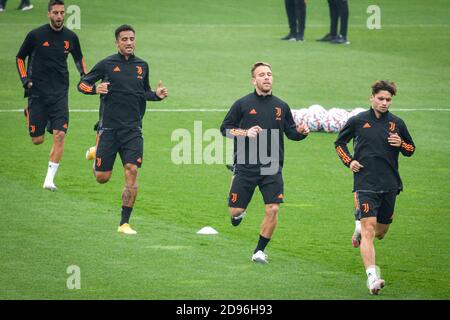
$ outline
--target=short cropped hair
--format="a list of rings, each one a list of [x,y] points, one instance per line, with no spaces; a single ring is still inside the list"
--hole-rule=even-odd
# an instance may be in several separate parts
[[[379,80],[375,82],[374,82],[371,88],[372,88],[372,95],[374,95],[380,92],[381,91],[386,91],[390,92],[392,96],[395,96],[397,92],[397,87],[395,83],[387,80]]]
[[[259,61],[255,63],[254,64],[251,69],[251,76],[254,77],[254,72],[257,68],[261,66],[265,66],[269,68],[271,70],[272,70],[271,65],[265,62]]]
[[[56,5],[64,5],[64,1],[62,0],[50,0],[48,4],[48,12],[50,12],[51,11],[53,6]]]
[[[124,31],[132,31],[135,35],[135,31],[132,26],[125,24],[120,26],[115,30],[115,36],[116,40],[118,40],[120,33]]]

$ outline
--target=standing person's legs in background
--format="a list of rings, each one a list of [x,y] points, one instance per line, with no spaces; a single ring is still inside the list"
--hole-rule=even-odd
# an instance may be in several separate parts
[[[349,12],[348,5],[348,0],[338,0],[337,3],[338,14],[340,21],[340,34],[333,40],[330,42],[337,44],[350,44],[347,37],[348,29]]]
[[[1,12],[5,11],[6,7],[7,0],[0,0],[0,12]]]
[[[285,0],[285,5],[288,21],[290,31],[289,32],[285,37],[281,38],[281,40],[296,40],[297,28],[296,16],[295,7],[295,1],[297,0]]]
[[[25,11],[33,9],[34,6],[30,3],[30,0],[21,0],[21,1],[18,8],[16,9],[19,10]]]
[[[304,36],[306,19],[306,7],[305,0],[295,0],[295,10],[296,18],[298,26],[298,31],[296,35],[296,40],[298,41],[302,41],[304,40]]]
[[[337,0],[328,0],[329,11],[330,19],[330,29],[329,33],[324,36],[323,38],[317,39],[317,41],[326,42],[332,41],[333,40],[337,38],[337,33],[339,14]]]

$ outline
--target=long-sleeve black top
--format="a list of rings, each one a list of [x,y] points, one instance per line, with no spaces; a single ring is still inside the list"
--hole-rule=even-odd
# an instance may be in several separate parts
[[[86,73],[86,69],[78,37],[75,33],[65,27],[58,31],[53,30],[48,23],[29,32],[17,54],[16,59],[16,63],[19,75],[23,86],[26,90],[26,96],[58,96],[67,94],[69,86],[69,74],[67,64],[68,53],[72,54],[76,66],[81,76]],[[33,84],[32,88],[28,90],[27,85],[30,80]],[[28,56],[28,60],[25,66],[25,60]]]
[[[85,94],[96,94],[96,87],[95,83],[100,80],[103,82],[109,82],[108,91],[107,95],[101,95],[101,109],[99,127],[105,129],[114,129],[123,128],[142,127],[142,119],[145,113],[147,100],[157,101],[162,100],[151,89],[149,83],[149,68],[147,62],[133,55],[126,59],[122,54],[118,53],[106,58],[97,63],[91,71],[85,76],[82,79],[78,85],[78,90]]]
[[[389,112],[384,113],[380,118],[376,118],[373,108],[350,118],[340,132],[335,143],[335,148],[337,153],[344,164],[349,168],[351,161],[356,160],[364,167],[358,172],[354,174],[354,182],[353,191],[384,192],[394,191],[399,192],[404,189],[398,168],[398,157],[400,153],[408,157],[412,156],[415,150],[415,146],[413,141],[403,120]],[[388,142],[389,134],[397,133],[401,137],[402,142],[400,147],[391,146]],[[353,138],[354,146],[354,155],[352,156],[347,147],[348,142]]]
[[[291,111],[287,103],[273,95],[261,96],[254,91],[236,101],[231,108],[224,119],[220,129],[223,135],[234,139],[234,161],[235,173],[242,173],[250,175],[257,175],[261,174],[261,168],[272,166],[266,157],[271,157],[273,161],[278,161],[278,169],[276,173],[281,172],[284,160],[284,143],[283,132],[289,139],[298,141],[307,137],[296,131],[296,125],[293,119]],[[255,138],[251,138],[245,137],[245,130],[255,126],[259,126],[264,130]],[[274,149],[277,154],[272,154],[271,147],[275,142]],[[267,142],[266,146],[262,143],[262,135]]]

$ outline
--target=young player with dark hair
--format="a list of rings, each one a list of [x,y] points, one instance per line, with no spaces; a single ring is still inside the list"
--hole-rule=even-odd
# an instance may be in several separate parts
[[[389,112],[393,97],[397,92],[396,85],[392,82],[380,80],[372,84],[371,106],[369,110],[350,118],[339,134],[335,144],[336,151],[343,163],[352,170],[354,178],[353,190],[354,194],[356,211],[356,226],[352,239],[353,247],[360,247],[361,255],[368,279],[367,285],[371,294],[378,294],[386,283],[380,276],[375,263],[375,257],[374,238],[382,239],[386,234],[393,220],[396,197],[404,189],[398,168],[398,158],[400,153],[410,158],[415,150],[414,143],[403,120]],[[350,154],[347,145],[352,138],[354,143],[354,155]]]

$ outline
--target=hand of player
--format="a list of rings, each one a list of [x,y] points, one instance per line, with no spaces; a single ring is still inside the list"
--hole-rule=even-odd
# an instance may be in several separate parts
[[[388,142],[391,146],[396,147],[400,147],[402,142],[402,140],[400,136],[396,133],[390,133],[388,138]]]
[[[108,85],[111,83],[107,82],[102,82],[104,83],[100,83],[97,87],[96,85],[96,93],[99,94],[107,94],[108,92]]]
[[[27,84],[27,89],[29,89],[33,86],[33,82],[31,81],[30,80]]]
[[[159,80],[156,90],[156,95],[161,99],[163,99],[167,97],[168,95],[168,91],[166,87],[163,84],[161,80]]]
[[[310,131],[309,127],[305,124],[298,124],[296,127],[297,132],[301,134],[306,136],[308,135]]]
[[[255,138],[263,129],[259,126],[255,126],[251,127],[251,128],[247,130],[247,136],[251,138]]]
[[[357,160],[352,160],[349,167],[350,167],[351,170],[355,173],[360,171],[360,169],[364,168],[364,166],[360,164]]]

